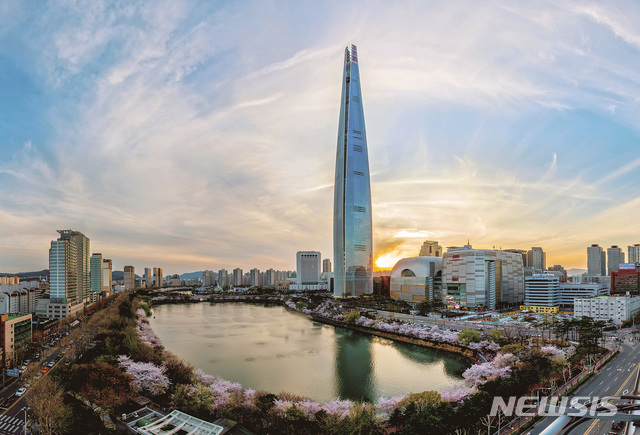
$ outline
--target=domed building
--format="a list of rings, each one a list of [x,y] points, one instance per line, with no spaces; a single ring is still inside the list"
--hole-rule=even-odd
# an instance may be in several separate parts
[[[442,269],[442,257],[419,256],[399,260],[392,269],[390,279],[390,296],[392,299],[401,300],[411,303],[416,303],[441,299],[440,288]]]

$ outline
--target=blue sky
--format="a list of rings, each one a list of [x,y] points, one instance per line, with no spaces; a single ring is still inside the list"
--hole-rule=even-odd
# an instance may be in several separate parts
[[[375,258],[384,257],[380,264],[416,254],[424,238],[435,239],[446,247],[470,242],[477,248],[544,248],[548,263],[584,268],[589,244],[626,246],[640,241],[640,29],[640,7],[632,2],[405,2],[75,1],[27,2],[4,0],[0,9],[0,272],[14,272],[47,268],[49,243],[63,227],[80,230],[90,237],[92,250],[114,260],[114,268],[164,266],[166,273],[226,267],[293,269],[297,250],[318,250],[332,258],[332,189],[344,46],[358,44],[372,183]]]

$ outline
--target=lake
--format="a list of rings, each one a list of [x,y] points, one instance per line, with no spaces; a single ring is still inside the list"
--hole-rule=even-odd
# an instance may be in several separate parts
[[[162,305],[154,307],[149,322],[167,350],[207,373],[241,384],[246,388],[277,393],[284,391],[307,397],[322,403],[337,397],[345,399],[374,401],[381,396],[385,397],[429,390],[442,390],[457,384],[469,364],[463,357],[368,335],[311,321],[303,314],[287,312],[283,307],[240,303],[204,303]]]

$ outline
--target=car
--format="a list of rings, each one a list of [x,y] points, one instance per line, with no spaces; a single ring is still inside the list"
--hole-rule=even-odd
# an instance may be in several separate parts
[[[21,372],[22,371],[26,370],[27,366],[25,365],[24,365],[20,367]]]
[[[41,371],[42,374],[44,374],[48,372],[49,371],[49,367],[44,367]]]
[[[55,365],[55,361],[51,361],[46,365],[50,368],[54,366]]]
[[[15,392],[15,396],[18,397],[22,396],[26,391],[26,389],[25,387],[21,387]]]

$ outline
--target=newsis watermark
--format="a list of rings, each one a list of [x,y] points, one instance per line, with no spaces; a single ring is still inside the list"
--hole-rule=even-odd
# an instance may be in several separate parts
[[[556,396],[547,397],[523,396],[520,397],[512,396],[506,401],[501,397],[494,397],[492,406],[489,415],[494,417],[500,414],[507,417],[515,416],[520,417],[531,417],[537,414],[544,417],[550,416],[555,417],[566,415],[570,417],[582,417],[588,415],[591,417],[614,417],[618,412],[618,408],[615,404],[610,402],[614,400],[620,400],[619,397],[609,396],[584,396],[562,397],[561,399]]]

